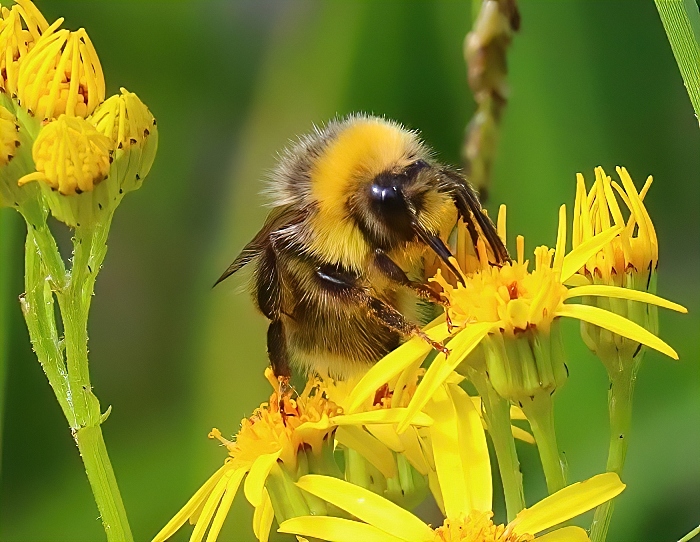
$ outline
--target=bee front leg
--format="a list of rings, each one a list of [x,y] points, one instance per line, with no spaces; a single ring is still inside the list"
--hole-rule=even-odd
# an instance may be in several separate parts
[[[389,304],[371,295],[362,285],[358,284],[358,277],[349,271],[335,268],[331,266],[322,266],[317,269],[316,274],[327,289],[340,296],[345,297],[365,306],[377,320],[392,330],[404,336],[417,336],[429,343],[435,349],[447,355],[449,351],[442,343],[434,341],[416,325],[406,320],[403,315]]]
[[[404,271],[381,249],[377,248],[375,252],[374,264],[376,269],[382,273],[388,279],[412,290],[420,297],[434,303],[442,305],[446,305],[445,301],[427,285],[419,282],[410,280]]]
[[[291,370],[290,366],[284,327],[281,318],[271,322],[268,328],[267,337],[267,345],[269,360],[274,374],[277,378],[279,385],[278,391],[280,396],[288,394],[291,390],[289,383],[291,375]]]
[[[427,334],[416,325],[406,320],[401,313],[386,303],[363,292],[366,297],[366,303],[376,318],[388,327],[404,336],[416,336],[427,342],[431,347],[447,356],[451,352],[448,348],[440,342],[432,340]]]

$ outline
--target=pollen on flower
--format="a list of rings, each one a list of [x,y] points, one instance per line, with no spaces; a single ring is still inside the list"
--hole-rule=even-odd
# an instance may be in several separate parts
[[[5,165],[11,160],[19,145],[18,132],[18,125],[15,116],[4,107],[0,106],[0,167]]]
[[[90,123],[80,118],[61,115],[58,119],[46,125],[40,132],[33,146],[32,153],[37,171],[21,178],[17,183],[21,185],[31,181],[42,181],[63,195],[70,195],[93,190],[94,186],[107,176],[110,166],[111,141],[96,130]]]
[[[464,276],[464,284],[459,283],[456,287],[445,280],[440,271],[431,281],[438,283],[443,289],[442,295],[448,303],[447,314],[452,326],[461,328],[471,323],[486,322],[500,323],[501,329],[511,335],[535,326],[545,331],[549,329],[557,308],[564,301],[567,289],[560,281],[557,271],[552,264],[553,250],[543,246],[535,249],[535,270],[529,271],[529,261],[516,261],[508,262],[499,267],[486,266],[479,271]]]
[[[81,29],[74,32],[65,29],[56,30],[63,20],[59,19],[48,28],[39,39],[20,65],[17,92],[18,97],[22,106],[40,119],[53,119],[64,113],[71,116],[88,117],[105,98],[105,84],[102,69],[96,52],[85,30]]]
[[[435,530],[434,542],[525,542],[534,540],[534,536],[527,534],[519,536],[503,525],[495,525],[492,520],[493,512],[486,512],[472,511],[466,518],[454,519],[446,519],[441,527]]]
[[[242,420],[241,428],[233,441],[225,440],[217,429],[212,430],[208,437],[217,439],[226,446],[234,466],[249,466],[261,455],[275,453],[281,450],[280,459],[285,465],[292,469],[296,468],[297,452],[308,446],[313,452],[319,452],[325,437],[331,432],[333,428],[303,431],[297,431],[306,422],[319,422],[325,417],[330,418],[339,414],[340,410],[336,403],[327,399],[323,389],[322,380],[311,378],[302,392],[294,399],[282,396],[276,391],[271,395],[269,402],[261,404],[250,417]]]
[[[19,66],[20,62],[34,46],[49,25],[43,16],[30,0],[19,0],[12,8],[0,7],[0,83],[3,91],[13,95],[17,94],[17,86]]]

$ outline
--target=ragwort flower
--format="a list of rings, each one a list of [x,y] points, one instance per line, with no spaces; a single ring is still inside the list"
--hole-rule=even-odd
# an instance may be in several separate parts
[[[296,483],[304,491],[328,502],[355,517],[358,521],[335,517],[306,516],[289,519],[280,525],[279,531],[335,542],[362,540],[395,542],[522,542],[535,539],[537,534],[572,518],[614,497],[624,489],[617,475],[610,473],[597,476],[585,482],[573,484],[520,513],[507,525],[493,524],[491,474],[485,435],[477,412],[467,394],[456,384],[442,384],[427,409],[436,419],[430,429],[434,437],[432,449],[437,470],[436,499],[446,517],[443,525],[434,529],[412,514],[380,496],[342,480],[326,476],[306,475]],[[545,541],[588,541],[585,531],[577,527],[566,527],[536,538]]]
[[[153,541],[166,540],[188,520],[195,525],[191,540],[201,540],[207,531],[207,541],[216,539],[240,485],[245,478],[244,493],[249,503],[255,507],[253,529],[258,539],[266,541],[274,516],[280,523],[288,518],[312,514],[327,514],[326,504],[321,500],[298,489],[293,482],[309,472],[343,476],[334,459],[335,442],[346,451],[345,477],[377,492],[396,498],[418,487],[422,475],[413,476],[411,462],[428,471],[429,467],[417,435],[407,432],[406,438],[400,438],[389,426],[395,426],[405,414],[405,409],[382,408],[380,399],[377,408],[351,415],[342,415],[342,409],[331,397],[344,397],[344,386],[336,387],[333,382],[325,382],[318,378],[311,378],[303,392],[293,399],[273,393],[269,402],[261,405],[250,418],[244,419],[233,442],[223,438],[217,429],[209,434],[226,446],[230,455],[224,466],[216,472],[161,531]],[[383,441],[399,443],[410,459],[400,460]],[[433,422],[427,415],[421,415],[414,423],[429,425]],[[278,383],[268,368],[266,375],[274,389],[278,389]],[[377,427],[376,436],[364,428]]]

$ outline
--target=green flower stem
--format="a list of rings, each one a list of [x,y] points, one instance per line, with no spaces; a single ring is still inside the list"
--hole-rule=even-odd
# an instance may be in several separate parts
[[[549,393],[543,392],[535,395],[529,400],[522,404],[522,408],[529,422],[537,444],[546,480],[549,493],[553,494],[566,486],[566,478],[563,464],[560,459],[556,438],[552,398]]]
[[[119,491],[114,473],[108,455],[102,432],[100,424],[98,424],[93,426],[82,427],[75,432],[74,436],[79,449],[92,490],[96,500],[108,541],[133,541],[125,509]]]
[[[29,199],[22,204],[19,209],[27,224],[27,231],[31,230],[33,234],[32,239],[41,260],[47,271],[47,277],[53,290],[60,291],[66,286],[67,275],[65,266],[55,241],[46,221],[48,212],[47,207],[38,198]]]
[[[73,267],[70,275],[66,274],[64,265],[48,227],[42,219],[42,209],[28,207],[23,210],[28,229],[25,256],[25,295],[20,299],[33,347],[67,419],[79,450],[109,542],[131,542],[133,538],[100,427],[102,420],[99,402],[91,389],[88,364],[87,329],[88,315],[96,277],[106,253],[106,240],[111,216],[103,223],[76,230],[74,241]],[[63,324],[64,340],[60,341],[55,318],[53,297],[54,292],[59,304]]]
[[[32,345],[41,366],[46,375],[65,416],[72,428],[76,428],[77,424],[68,381],[68,375],[62,352],[62,345],[59,339],[55,321],[53,296],[48,285],[47,273],[42,263],[41,254],[35,241],[35,232],[29,227],[27,235],[25,249],[25,292],[20,298],[21,307],[28,329]]]
[[[610,380],[610,388],[608,394],[608,398],[610,425],[610,436],[608,456],[606,468],[607,472],[614,472],[621,476],[627,452],[629,431],[631,426],[633,395],[637,372],[643,354],[642,350],[634,360],[616,360],[615,364],[606,363]],[[596,542],[605,542],[614,508],[614,501],[612,500],[601,505],[596,509],[591,527],[591,541]],[[618,367],[617,371],[611,371],[611,367]]]
[[[504,491],[508,522],[512,521],[520,511],[525,508],[524,494],[522,476],[514,438],[511,430],[510,405],[509,401],[499,396],[482,373],[474,369],[470,374],[470,378],[481,398],[488,431],[495,450]]]

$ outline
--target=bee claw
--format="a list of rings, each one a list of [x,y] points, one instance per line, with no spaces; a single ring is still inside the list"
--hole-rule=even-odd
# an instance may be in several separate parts
[[[293,389],[290,383],[290,376],[278,376],[277,378],[279,386],[278,391],[278,395],[282,398],[291,397]]]

